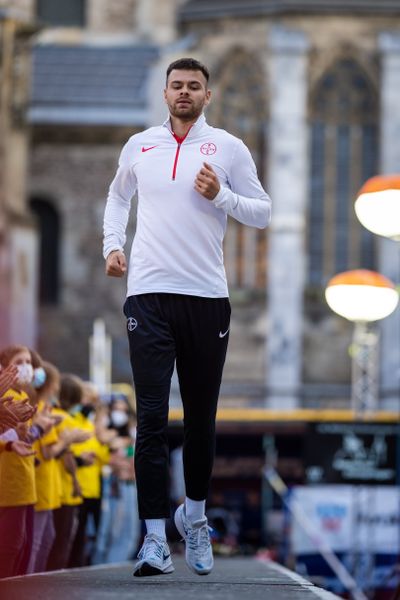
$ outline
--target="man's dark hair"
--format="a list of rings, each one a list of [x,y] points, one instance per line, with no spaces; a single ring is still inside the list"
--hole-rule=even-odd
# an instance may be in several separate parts
[[[184,70],[201,71],[205,77],[208,83],[210,75],[207,67],[197,60],[192,58],[181,58],[171,63],[168,67],[166,73],[166,80],[168,83],[168,78],[172,70],[176,69],[177,70]]]

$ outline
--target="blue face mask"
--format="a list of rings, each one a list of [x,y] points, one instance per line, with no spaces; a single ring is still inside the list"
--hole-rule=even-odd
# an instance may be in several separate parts
[[[39,367],[35,369],[34,368],[32,384],[34,388],[40,388],[45,382],[47,378],[46,373],[43,367]]]

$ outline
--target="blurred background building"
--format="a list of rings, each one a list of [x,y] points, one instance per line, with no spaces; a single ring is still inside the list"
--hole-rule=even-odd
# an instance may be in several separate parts
[[[31,50],[30,40],[34,30],[34,18],[28,2],[0,2],[0,337],[2,346],[12,341],[32,345],[36,344],[38,311],[37,284],[39,273],[37,261],[37,247],[38,233],[34,219],[26,201],[29,196],[27,174],[30,130],[27,121],[27,110],[30,92]]]
[[[103,209],[108,186],[114,174],[120,149],[131,134],[164,120],[166,112],[162,97],[166,66],[179,56],[195,56],[210,67],[213,100],[207,112],[208,121],[241,137],[252,151],[260,176],[273,201],[273,221],[268,231],[257,231],[230,220],[225,242],[225,256],[233,306],[230,348],[222,393],[224,405],[252,405],[280,408],[349,406],[351,325],[330,312],[323,297],[326,283],[335,273],[355,268],[375,268],[395,281],[400,281],[399,247],[364,230],[355,217],[352,200],[362,183],[374,173],[398,171],[400,160],[400,7],[397,0],[246,0],[36,0],[2,2],[2,78],[9,82],[2,86],[1,154],[6,157],[1,176],[1,278],[9,278],[1,293],[12,296],[9,337],[21,339],[21,330],[28,327],[22,315],[30,312],[29,334],[43,353],[65,370],[88,375],[88,340],[95,317],[103,317],[113,341],[113,379],[131,380],[121,308],[126,282],[106,279],[101,251]],[[397,409],[400,390],[399,311],[382,323],[380,407]],[[38,27],[32,41],[31,78],[26,71],[27,29]],[[12,22],[15,51],[12,66],[7,57],[8,22]],[[21,114],[30,87],[28,125]],[[22,246],[20,229],[31,232]],[[6,236],[13,242],[5,251]],[[29,168],[25,177],[29,141]]]

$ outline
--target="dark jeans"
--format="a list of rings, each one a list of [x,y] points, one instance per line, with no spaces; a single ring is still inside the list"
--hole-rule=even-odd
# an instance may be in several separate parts
[[[130,296],[124,306],[127,323],[131,363],[136,394],[137,412],[137,431],[135,461],[139,514],[140,519],[165,518],[170,517],[169,471],[169,454],[167,434],[170,384],[175,362],[178,375],[184,414],[184,432],[183,455],[186,495],[193,500],[202,500],[207,498],[215,451],[215,420],[220,386],[229,337],[230,305],[228,298],[207,298],[174,294],[159,293]]]

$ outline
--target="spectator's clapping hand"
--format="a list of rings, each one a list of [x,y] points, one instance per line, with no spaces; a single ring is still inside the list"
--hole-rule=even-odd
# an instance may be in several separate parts
[[[96,456],[94,452],[82,452],[79,456],[85,467],[86,466],[90,466],[94,464]]]
[[[10,364],[0,372],[0,397],[3,397],[6,392],[13,386],[17,379],[18,369],[16,365]]]
[[[53,421],[54,425],[55,426],[59,425],[64,419],[64,416],[62,415],[56,415],[52,413],[51,412],[51,417]]]
[[[61,431],[59,435],[62,440],[68,445],[76,443],[81,443],[86,441],[92,437],[92,433],[78,428],[71,429],[65,429]]]
[[[11,443],[11,447],[14,452],[20,456],[24,457],[34,455],[35,453],[31,445],[21,440],[16,440]]]
[[[28,398],[27,400],[12,402],[8,408],[14,415],[17,418],[18,422],[25,422],[32,418],[36,411],[36,408],[32,407],[29,403]]]
[[[41,411],[36,413],[33,423],[38,426],[43,430],[43,434],[48,433],[54,425],[54,421],[51,415],[50,409],[46,408]]]
[[[20,422],[15,415],[14,415],[10,409],[12,402],[12,398],[0,398],[0,433],[13,428]]]
[[[19,423],[15,428],[15,430],[18,436],[19,440],[28,443],[26,444],[30,444],[32,441],[31,437],[29,433],[29,428],[27,424],[25,423]]]
[[[110,444],[110,448],[113,450],[119,450],[125,448],[127,444],[126,439],[122,437],[118,436],[119,437],[115,437]]]
[[[115,440],[118,434],[118,432],[114,429],[96,429],[96,436],[100,442],[101,443],[107,445],[112,445],[113,440]]]

